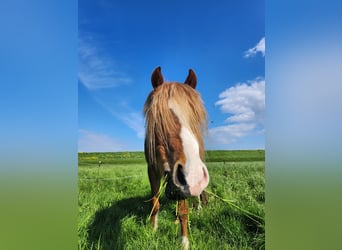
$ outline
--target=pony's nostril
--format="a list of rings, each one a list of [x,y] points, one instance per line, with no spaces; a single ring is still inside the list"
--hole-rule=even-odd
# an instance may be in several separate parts
[[[184,174],[183,170],[183,166],[180,164],[178,164],[176,172],[176,175],[178,183],[183,186],[187,185]]]

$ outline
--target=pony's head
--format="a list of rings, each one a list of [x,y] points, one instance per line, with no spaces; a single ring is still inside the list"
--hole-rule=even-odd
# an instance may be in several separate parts
[[[206,121],[207,121],[205,109],[199,93],[195,90],[197,79],[195,74],[190,68],[188,77],[183,84],[173,82],[169,83],[164,82],[160,66],[153,71],[151,79],[152,85],[154,89],[149,95],[144,106],[144,111],[146,123],[145,154],[149,167],[154,169],[157,179],[166,174],[168,182],[166,189],[166,194],[169,199],[179,199],[193,196],[197,196],[205,189],[209,182],[209,176],[207,168],[203,162],[204,158],[204,150],[203,133],[206,128]]]

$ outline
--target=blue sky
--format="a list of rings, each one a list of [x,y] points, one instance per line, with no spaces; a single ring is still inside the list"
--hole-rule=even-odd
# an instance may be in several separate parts
[[[152,89],[150,78],[152,71],[160,65],[165,80],[183,82],[190,67],[194,70],[198,79],[197,89],[200,93],[205,104],[209,118],[209,135],[206,139],[206,149],[255,149],[264,148],[265,72],[265,48],[264,1],[182,1],[105,1],[90,1],[80,0],[78,12],[78,146],[79,152],[128,151],[143,150],[144,130],[144,122],[142,110],[146,97]]]

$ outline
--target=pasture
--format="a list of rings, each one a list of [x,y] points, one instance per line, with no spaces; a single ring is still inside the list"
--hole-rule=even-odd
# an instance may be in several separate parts
[[[160,199],[161,205],[158,230],[154,233],[148,220],[151,209],[149,200],[151,197],[146,165],[143,152],[124,152],[120,153],[79,153],[78,185],[79,189],[78,200],[78,249],[182,249],[179,238],[180,229],[175,220],[176,203],[167,199],[163,195]],[[188,199],[189,208],[189,220],[188,227],[189,231],[190,249],[264,249],[265,245],[264,205],[265,201],[265,191],[264,164],[265,154],[263,150],[253,150],[249,151],[206,151],[206,163],[210,176],[207,196],[209,203],[200,209],[197,208],[198,202],[196,198]]]

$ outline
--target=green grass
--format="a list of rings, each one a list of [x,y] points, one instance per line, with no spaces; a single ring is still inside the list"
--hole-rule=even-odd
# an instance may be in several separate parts
[[[122,163],[124,153],[110,153],[92,154],[80,153],[79,158],[79,197],[78,201],[79,213],[78,223],[79,249],[181,249],[179,237],[180,233],[179,225],[175,225],[175,202],[167,200],[163,195],[161,199],[161,209],[159,215],[158,230],[154,233],[147,218],[150,212],[150,203],[145,201],[151,198],[146,165],[145,163],[136,163],[132,160]],[[240,161],[230,161],[225,157],[229,151],[225,151],[220,161],[208,162],[207,165],[211,179],[207,189],[213,194],[208,194],[209,204],[199,210],[191,207],[188,224],[189,230],[190,249],[264,249],[265,241],[264,210],[265,195],[264,164],[262,160],[251,160],[254,156],[249,155],[244,151],[246,162],[240,157]],[[143,156],[142,152],[136,153],[130,152],[129,156],[136,160]],[[187,201],[190,206],[198,201],[194,198]],[[219,159],[221,150],[215,154],[215,159]],[[98,166],[98,160],[103,161],[99,170]]]
[[[143,152],[130,152],[100,153],[89,153],[83,152],[85,153],[79,153],[78,160],[80,165],[81,164],[92,164],[96,163],[96,164],[100,161],[104,164],[114,164],[135,163],[145,163],[145,157]]]
[[[104,164],[117,164],[140,163],[145,163],[145,157],[143,152],[133,152],[97,153],[90,153],[82,152],[84,153],[79,153],[78,158],[79,164],[83,165],[86,164],[98,164],[99,160]],[[229,162],[252,161],[265,161],[265,150],[210,150],[206,152],[206,162]]]
[[[265,159],[265,151],[263,150],[229,150],[231,151],[225,150],[208,150],[210,151],[206,151],[206,162],[238,162],[245,161],[264,161]]]

